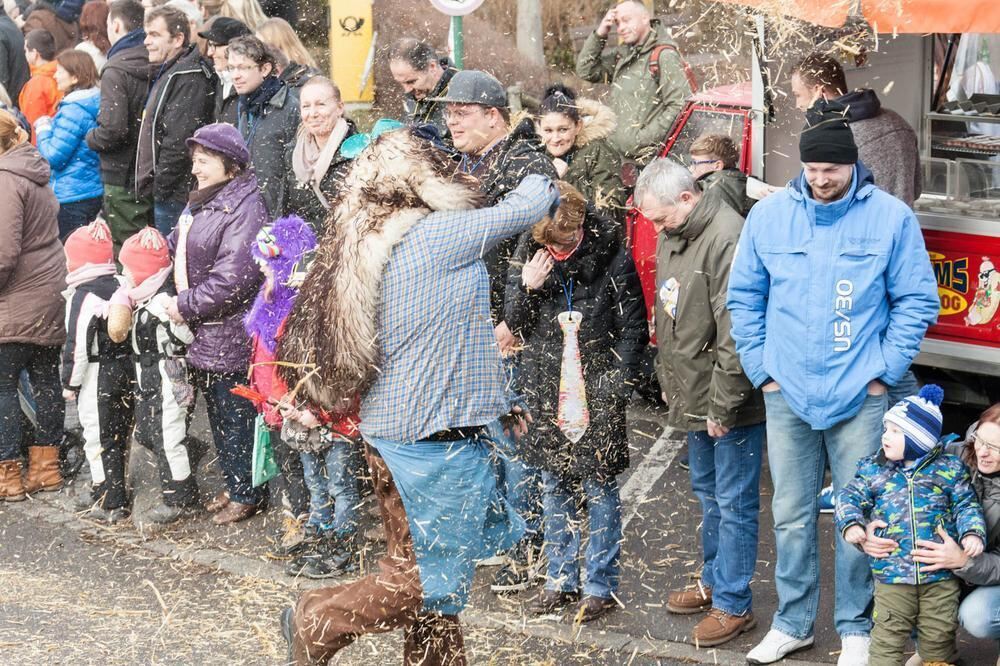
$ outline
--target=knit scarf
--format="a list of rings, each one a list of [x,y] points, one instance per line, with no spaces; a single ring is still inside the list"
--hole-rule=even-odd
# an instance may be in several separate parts
[[[114,275],[117,271],[117,266],[113,263],[106,263],[100,264],[88,263],[68,273],[66,279],[67,286],[72,290],[84,283],[105,275]]]
[[[330,208],[325,196],[321,191],[320,184],[329,169],[340,146],[350,129],[349,125],[344,118],[340,118],[322,148],[318,144],[315,137],[306,130],[304,125],[300,125],[297,138],[292,157],[292,166],[297,182],[302,185],[308,184],[325,208]]]
[[[145,38],[145,33],[143,29],[139,28],[128,33],[118,40],[109,50],[106,57],[109,59],[122,50],[129,48],[143,45]]]
[[[140,284],[133,287],[129,287],[128,291],[131,301],[136,304],[143,303],[154,296],[161,288],[171,274],[173,270],[172,266],[167,266],[147,278]]]
[[[272,75],[265,78],[259,87],[248,94],[239,96],[238,104],[241,111],[240,115],[242,125],[242,112],[245,111],[249,117],[251,126],[263,115],[265,107],[274,95],[281,89],[284,84],[277,76]],[[243,126],[240,131],[245,134]]]

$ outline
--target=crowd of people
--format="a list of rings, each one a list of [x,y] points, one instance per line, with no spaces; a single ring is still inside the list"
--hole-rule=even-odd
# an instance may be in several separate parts
[[[657,383],[673,429],[685,433],[691,488],[703,511],[698,584],[664,593],[671,614],[705,614],[690,636],[699,647],[720,645],[756,628],[751,589],[757,562],[761,470],[766,446],[772,482],[778,606],[768,630],[746,659],[769,664],[812,644],[819,604],[819,502],[830,470],[837,524],[834,618],[843,666],[901,664],[907,638],[916,630],[918,652],[907,664],[956,663],[958,623],[977,636],[1000,639],[1000,484],[1000,410],[990,407],[958,443],[942,438],[941,389],[919,386],[909,367],[939,308],[936,284],[911,205],[920,192],[915,133],[870,90],[850,90],[835,58],[812,53],[794,68],[790,88],[805,117],[798,178],[753,200],[732,137],[716,133],[699,136],[681,162],[659,155],[693,82],[676,44],[639,1],[625,0],[609,10],[578,54],[577,75],[611,86],[606,105],[562,84],[550,85],[532,114],[511,115],[505,85],[483,70],[458,70],[428,43],[407,37],[386,50],[392,76],[405,94],[399,115],[362,132],[285,17],[268,16],[256,0],[7,2],[0,17],[0,200],[6,211],[0,273],[0,501],[61,489],[72,470],[63,420],[67,401],[76,403],[92,487],[76,500],[80,516],[114,525],[131,517],[127,454],[132,439],[157,458],[161,497],[143,519],[166,526],[209,511],[216,526],[245,520],[275,505],[285,518],[273,546],[292,576],[327,579],[357,570],[363,542],[359,504],[369,484],[379,506],[388,547],[376,573],[344,585],[310,590],[280,618],[292,662],[320,664],[364,633],[404,628],[407,663],[462,664],[465,660],[459,616],[477,566],[494,565],[490,589],[501,595],[545,582],[528,611],[591,621],[617,609],[623,527],[618,477],[630,466],[626,408],[640,385]],[[655,290],[648,306],[626,237],[625,218],[631,208],[659,234]],[[203,503],[196,476],[209,447],[188,431],[197,396],[203,399],[225,488]]]

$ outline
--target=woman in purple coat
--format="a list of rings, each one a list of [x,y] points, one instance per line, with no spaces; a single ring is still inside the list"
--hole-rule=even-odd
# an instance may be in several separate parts
[[[216,449],[227,487],[206,505],[207,510],[216,514],[212,521],[220,525],[247,519],[265,507],[265,496],[261,488],[253,488],[251,478],[254,413],[252,402],[232,395],[229,389],[246,381],[251,347],[242,322],[259,288],[261,274],[254,263],[249,249],[260,229],[270,221],[253,170],[248,167],[250,154],[241,136],[233,126],[219,123],[202,127],[187,142],[192,154],[192,172],[199,183],[169,240],[174,260],[174,276],[178,295],[167,313],[176,321],[189,324],[195,335],[187,354],[188,371],[196,390],[204,396]]]

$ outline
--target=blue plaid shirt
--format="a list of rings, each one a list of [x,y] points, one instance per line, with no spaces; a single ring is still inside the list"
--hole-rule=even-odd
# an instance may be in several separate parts
[[[494,207],[470,211],[433,212],[416,224],[393,249],[382,278],[378,331],[382,359],[381,374],[361,402],[361,434],[398,442],[413,442],[445,429],[488,424],[511,409],[489,306],[489,280],[482,256],[502,239],[524,232],[543,218],[558,197],[558,191],[548,178],[529,174],[520,186]]]

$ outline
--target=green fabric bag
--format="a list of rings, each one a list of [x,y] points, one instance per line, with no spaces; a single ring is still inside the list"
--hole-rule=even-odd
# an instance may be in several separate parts
[[[271,442],[271,434],[264,420],[264,416],[261,414],[256,417],[255,424],[254,442],[252,466],[252,483],[254,487],[260,486],[278,475],[279,469],[276,463]]]

